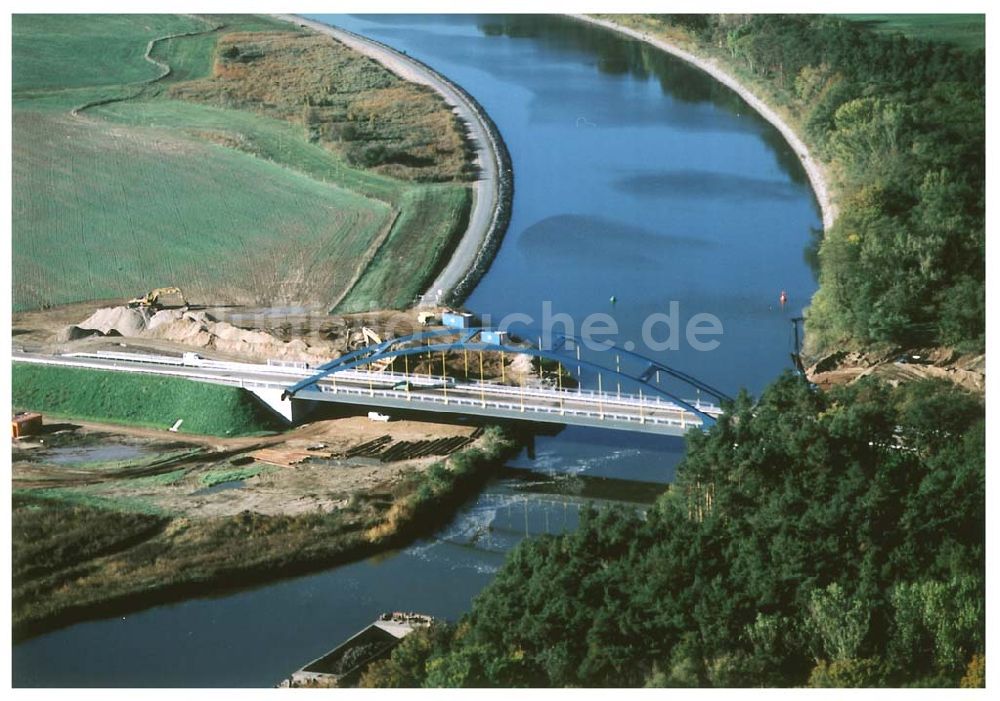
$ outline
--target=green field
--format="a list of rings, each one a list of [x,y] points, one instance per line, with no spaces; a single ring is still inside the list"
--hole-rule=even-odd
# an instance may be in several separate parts
[[[12,404],[15,409],[40,411],[51,415],[161,429],[170,428],[177,419],[184,419],[179,432],[223,436],[249,435],[281,428],[280,422],[247,391],[239,388],[199,383],[178,378],[152,376],[71,368],[53,367],[15,363],[12,370]]]
[[[13,243],[13,304],[16,311],[91,299],[128,297],[160,285],[180,285],[194,302],[260,304],[318,303],[347,311],[407,304],[428,285],[464,226],[471,194],[463,183],[424,184],[404,181],[351,166],[340,155],[309,139],[302,126],[251,111],[217,107],[167,97],[164,86],[210,75],[217,41],[229,31],[301,31],[290,25],[258,16],[99,16],[14,16]],[[170,73],[144,58],[148,41],[155,40],[150,57],[170,66]]]
[[[13,282],[19,306],[36,307],[47,303],[130,296],[161,281],[179,281],[192,298],[263,304],[291,293],[281,287],[290,276],[302,280],[301,291],[322,300],[326,291],[345,285],[343,260],[361,257],[378,231],[389,224],[391,211],[387,204],[314,180],[300,173],[238,151],[148,128],[140,141],[115,134],[104,125],[62,116],[19,113],[15,113],[13,214],[15,222],[30,222],[34,233],[25,237],[17,226],[13,251]],[[94,176],[75,177],[75,173],[96,168]],[[274,261],[283,261],[284,271],[275,270]]]
[[[148,41],[169,35],[209,29],[212,24],[192,17],[161,15],[117,15],[99,16],[35,15],[13,15],[13,26],[15,54],[12,86],[15,93],[29,90],[71,88],[135,83],[159,77],[160,71],[157,66],[143,59]]]
[[[985,16],[980,14],[843,14],[838,16],[861,24],[873,30],[886,33],[900,33],[910,38],[950,43],[968,50],[985,49]]]

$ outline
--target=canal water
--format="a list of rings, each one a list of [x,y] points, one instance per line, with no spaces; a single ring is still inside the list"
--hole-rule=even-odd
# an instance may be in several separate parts
[[[563,18],[487,16],[321,16],[314,17],[387,43],[430,65],[469,91],[495,120],[510,150],[516,179],[512,222],[496,260],[467,303],[496,322],[515,312],[532,318],[512,331],[540,325],[545,313],[566,315],[559,330],[580,333],[585,320],[599,325],[612,318],[618,330],[610,339],[692,374],[732,395],[743,386],[756,394],[790,364],[791,323],[816,288],[807,250],[820,223],[819,211],[797,159],[778,133],[729,91],[686,64],[630,40]],[[684,450],[680,439],[569,428],[554,436],[540,436],[438,535],[397,552],[309,576],[70,627],[17,645],[12,656],[15,686],[269,686],[330,648],[386,610],[412,610],[456,620],[491,580],[510,548],[526,535],[573,529],[584,502],[648,504],[671,478]],[[685,339],[684,326],[698,313],[715,315],[723,334],[695,339],[720,341],[715,351],[698,350]],[[674,319],[656,324],[652,340],[665,344],[672,327],[679,337],[677,350],[650,350],[641,331],[650,314],[669,315],[676,302]],[[777,304],[782,289],[789,295],[786,309]]]

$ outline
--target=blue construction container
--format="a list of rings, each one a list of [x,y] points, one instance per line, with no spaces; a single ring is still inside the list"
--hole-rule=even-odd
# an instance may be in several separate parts
[[[466,329],[471,327],[473,315],[467,312],[444,312],[442,315],[442,324],[447,328]]]
[[[482,343],[490,345],[504,345],[506,342],[507,334],[505,331],[493,330],[483,330],[480,335],[480,339]]]

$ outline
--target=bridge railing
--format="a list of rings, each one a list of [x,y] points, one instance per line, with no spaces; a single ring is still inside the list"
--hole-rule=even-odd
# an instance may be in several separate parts
[[[640,405],[653,409],[688,411],[682,407],[666,400],[657,395],[641,395],[623,392],[598,392],[592,389],[560,389],[545,387],[524,388],[487,381],[477,381],[456,384],[457,388],[478,390],[482,387],[495,394],[519,395],[542,397],[557,400],[568,400],[572,399],[597,402],[601,401],[607,405],[616,404],[634,406]],[[703,402],[699,399],[686,400],[705,413],[722,414],[722,409],[717,405]]]
[[[320,382],[317,386],[320,392],[332,394],[344,394],[372,398],[378,397],[389,398],[410,403],[452,406],[467,406],[471,408],[502,410],[527,415],[538,414],[585,417],[608,421],[617,421],[627,423],[675,426],[682,429],[702,425],[701,419],[677,407],[678,418],[654,414],[626,413],[597,409],[582,409],[573,407],[540,405],[527,402],[506,402],[491,398],[474,398],[466,397],[407,393],[403,391],[374,389],[367,389],[358,387],[334,386]]]
[[[600,392],[590,389],[561,389],[546,387],[526,387],[508,385],[493,381],[448,382],[446,387],[441,386],[445,379],[436,375],[437,383],[422,376],[426,388],[442,389],[448,392],[485,392],[492,395],[545,399],[562,402],[569,401],[600,403],[609,406],[642,407],[651,411],[672,411],[690,413],[685,408],[663,399],[657,395],[650,396],[628,393]],[[717,415],[722,413],[722,409],[716,405],[703,402],[699,398],[688,401],[703,412]],[[337,378],[346,379],[345,375],[333,374],[316,384],[338,387]],[[361,378],[381,390],[383,385],[392,383],[375,378]],[[401,375],[400,382],[408,382],[412,386],[419,386],[416,382],[411,381],[414,376]]]

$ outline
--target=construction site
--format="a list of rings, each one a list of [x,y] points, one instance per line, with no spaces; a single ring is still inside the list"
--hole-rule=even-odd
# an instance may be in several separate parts
[[[382,413],[348,405],[324,405],[306,420],[289,426],[245,390],[141,373],[54,367],[61,359],[96,357],[174,359],[174,364],[257,363],[254,367],[305,369],[422,329],[447,330],[442,321],[467,323],[469,315],[441,309],[376,312],[338,317],[302,309],[251,308],[192,303],[179,288],[159,288],[127,300],[71,305],[15,314],[13,326],[14,357],[34,360],[13,363],[12,480],[16,514],[28,534],[39,518],[52,543],[76,537],[76,531],[63,533],[52,523],[66,517],[96,519],[92,528],[114,540],[125,539],[124,550],[80,555],[50,568],[19,573],[15,601],[16,635],[32,635],[117,600],[124,611],[199,586],[282,576],[367,554],[417,533],[449,514],[518,444],[473,416],[427,417],[400,412]],[[484,353],[474,369],[478,377],[510,385],[550,385],[560,380],[527,355]],[[465,354],[374,361],[367,372],[393,374],[395,364],[412,372],[460,377],[473,371]],[[56,591],[64,569],[84,566],[91,572],[70,589]],[[251,546],[234,550],[232,528],[258,534]],[[150,561],[143,553],[151,547],[162,554]],[[277,569],[267,564],[278,559],[288,565]],[[18,553],[31,552],[27,540]]]
[[[412,421],[347,407],[329,409],[305,425],[251,437],[209,437],[188,434],[165,422],[160,429],[114,422],[82,421],[75,417],[46,418],[47,425],[14,442],[14,489],[67,489],[85,487],[88,493],[113,498],[127,495],[147,501],[156,508],[191,516],[235,514],[247,509],[272,514],[334,509],[360,490],[389,490],[402,471],[418,470],[475,442],[484,426],[462,422]],[[14,350],[40,354],[149,353],[222,361],[270,363],[309,368],[370,344],[439,325],[446,310],[390,311],[336,317],[297,309],[254,308],[192,304],[177,287],[156,289],[122,303],[112,300],[107,305],[79,304],[14,314]],[[527,356],[501,359],[489,353],[478,371],[511,384],[546,381]],[[411,372],[468,373],[468,361],[457,354],[442,367],[440,357],[429,360],[416,357],[407,363]],[[207,485],[219,471],[232,471],[236,478]],[[391,370],[392,360],[373,363],[373,371]],[[137,491],[135,477],[146,478]],[[171,480],[149,479],[171,474]]]

